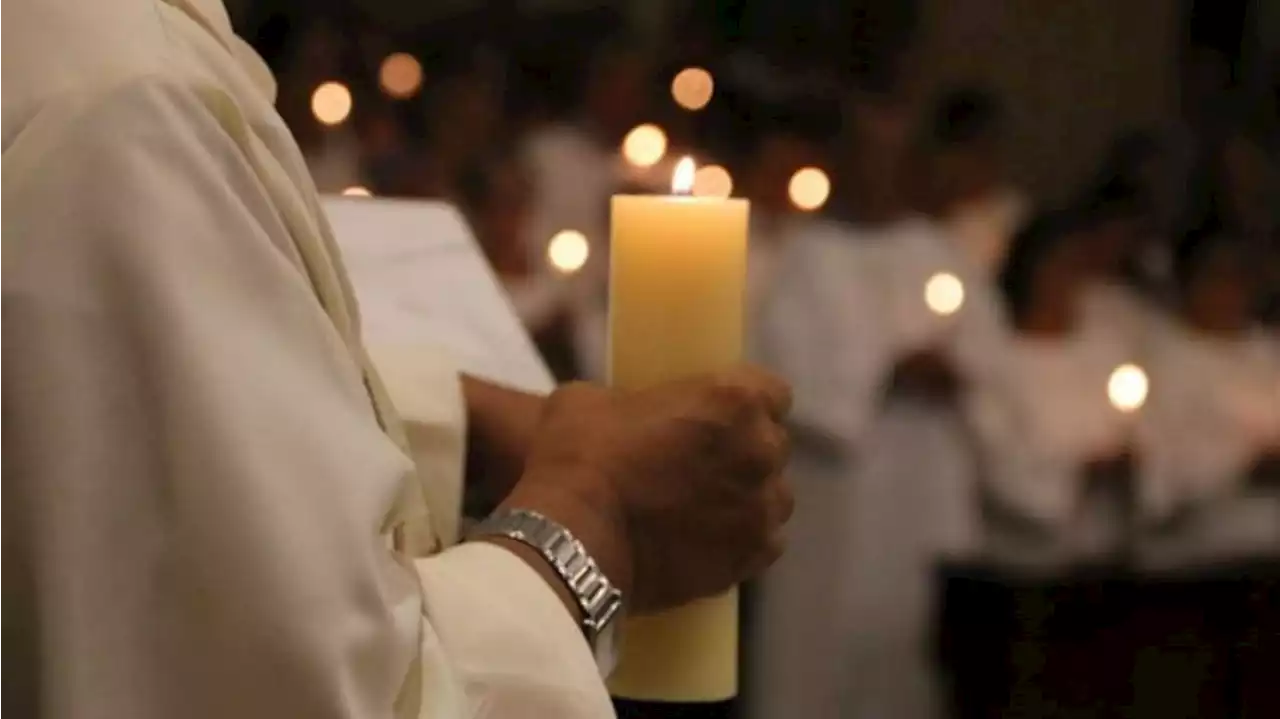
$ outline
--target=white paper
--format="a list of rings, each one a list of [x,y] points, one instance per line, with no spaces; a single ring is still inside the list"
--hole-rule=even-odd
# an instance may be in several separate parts
[[[497,383],[532,392],[548,393],[555,382],[519,321],[501,285],[489,267],[462,216],[445,202],[393,200],[355,197],[327,197],[322,200],[359,301],[364,339],[368,345],[433,344],[448,352],[462,371]]]

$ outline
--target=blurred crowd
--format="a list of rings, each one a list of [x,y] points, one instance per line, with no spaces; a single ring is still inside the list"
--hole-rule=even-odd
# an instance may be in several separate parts
[[[1126,577],[1185,577],[1239,566],[1238,577],[1280,563],[1280,181],[1275,91],[1247,97],[1229,87],[1226,60],[1209,50],[1187,53],[1179,116],[1117,136],[1091,176],[1066,200],[1035,197],[1005,172],[1006,113],[1000,96],[981,87],[950,88],[932,98],[912,93],[908,69],[848,85],[820,75],[788,74],[747,53],[712,52],[693,37],[658,51],[607,25],[589,39],[535,54],[562,62],[538,64],[502,42],[476,42],[465,28],[441,27],[416,55],[358,24],[318,20],[280,35],[262,30],[280,82],[280,109],[298,137],[322,192],[445,199],[462,212],[558,379],[603,379],[610,195],[667,191],[673,159],[689,154],[706,170],[694,192],[750,199],[749,353],[795,384],[793,473],[799,498],[789,553],[754,590],[749,631],[745,711],[755,716],[933,717],[957,710],[932,649],[948,611],[976,611],[962,621],[999,623],[991,596],[966,610],[942,576],[996,576],[995,584],[1050,583],[1099,572]]]

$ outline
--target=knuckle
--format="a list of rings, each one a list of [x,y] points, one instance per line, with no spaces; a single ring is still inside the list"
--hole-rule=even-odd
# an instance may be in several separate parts
[[[728,375],[723,375],[713,380],[708,389],[711,401],[720,409],[735,413],[751,405],[752,394],[748,388]]]

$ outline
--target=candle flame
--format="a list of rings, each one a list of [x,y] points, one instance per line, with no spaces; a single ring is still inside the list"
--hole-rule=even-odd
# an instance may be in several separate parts
[[[421,87],[423,78],[423,70],[421,64],[413,55],[403,52],[397,52],[389,55],[383,60],[379,70],[379,84],[384,92],[395,99],[407,99],[416,93]]]
[[[956,276],[947,272],[940,272],[933,275],[927,282],[925,286],[925,301],[930,310],[939,316],[949,316],[960,310],[963,305],[965,297],[965,291],[962,281]]]
[[[794,173],[788,185],[788,191],[791,202],[799,209],[803,211],[814,211],[823,206],[827,200],[830,193],[830,181],[825,172],[815,167],[804,167]]]
[[[324,125],[333,126],[339,125],[347,119],[351,112],[353,102],[350,90],[342,83],[330,81],[322,83],[313,91],[311,99],[311,109],[316,119]]]
[[[631,164],[637,167],[646,168],[651,167],[661,161],[667,151],[667,138],[665,133],[659,126],[652,124],[641,124],[632,129],[624,138],[622,146],[623,157]]]
[[[696,169],[695,163],[691,156],[684,156],[677,164],[674,171],[672,183],[672,192],[678,194],[687,194],[691,192],[694,184]]]
[[[548,261],[558,271],[564,274],[572,274],[578,271],[586,264],[590,251],[588,240],[584,234],[576,230],[567,229],[559,231],[551,240],[548,247]]]
[[[731,195],[733,187],[732,177],[724,167],[712,164],[699,167],[695,170],[692,194],[698,197],[709,197],[726,198]]]
[[[708,104],[714,94],[714,82],[710,72],[700,67],[687,67],[679,72],[674,78],[671,87],[672,96],[676,103],[686,110],[695,111],[700,110]]]
[[[1147,397],[1149,386],[1148,378],[1144,370],[1136,364],[1122,364],[1114,369],[1109,378],[1107,390],[1109,399],[1113,407],[1123,412],[1130,413],[1136,411],[1142,407]]]

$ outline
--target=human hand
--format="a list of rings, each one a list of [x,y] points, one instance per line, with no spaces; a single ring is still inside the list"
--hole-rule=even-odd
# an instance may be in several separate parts
[[[547,398],[507,388],[464,375],[462,385],[467,412],[465,512],[468,516],[481,517],[491,512],[509,493],[524,472],[524,462],[541,417]]]
[[[951,400],[957,395],[962,381],[948,357],[940,350],[922,350],[909,355],[901,359],[895,367],[890,386],[894,393],[943,401]]]
[[[567,385],[551,396],[526,461],[524,476],[503,506],[537,510],[569,528],[586,545],[608,577],[622,588],[631,611],[652,612],[718,593],[766,568],[783,551],[782,527],[794,508],[790,488],[781,476],[790,443],[781,422],[790,404],[789,388],[770,374],[745,368],[639,391],[611,391],[583,384]]]

